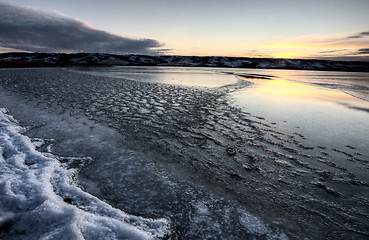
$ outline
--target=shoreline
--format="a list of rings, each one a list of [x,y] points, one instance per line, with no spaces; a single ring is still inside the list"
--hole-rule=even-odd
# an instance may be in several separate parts
[[[22,134],[31,130],[22,126],[9,114],[8,109],[0,108],[0,167],[1,177],[0,181],[1,189],[0,210],[1,214],[0,221],[0,238],[8,239],[31,238],[52,238],[93,239],[108,236],[112,239],[132,238],[137,239],[165,239],[170,233],[170,225],[166,219],[151,219],[130,215],[112,206],[81,189],[75,182],[79,169],[92,160],[88,157],[68,157],[51,153],[53,139],[30,138]]]

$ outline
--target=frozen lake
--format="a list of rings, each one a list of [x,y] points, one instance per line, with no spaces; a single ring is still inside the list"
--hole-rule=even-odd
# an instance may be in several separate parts
[[[237,82],[235,77],[222,72],[207,68],[179,67],[112,67],[110,68],[98,68],[94,70],[90,68],[81,68],[75,71],[98,76],[135,80],[133,81],[152,82],[157,83],[179,85],[191,87],[218,87]]]
[[[369,200],[369,144],[367,137],[369,130],[369,102],[365,101],[369,90],[369,73],[358,73],[273,70],[163,67],[113,67],[100,68],[1,69],[0,74],[1,92],[0,97],[1,107],[7,107],[21,124],[32,126],[26,133],[30,138],[54,139],[38,150],[49,149],[52,154],[59,156],[90,157],[94,159],[80,169],[77,182],[84,191],[106,201],[111,206],[141,219],[149,227],[140,227],[139,231],[152,228],[151,223],[157,224],[157,237],[164,231],[160,224],[170,223],[169,235],[181,239],[300,239],[305,237],[312,239],[351,238],[364,239],[368,236]],[[82,209],[85,203],[74,204],[73,199],[69,202]]]

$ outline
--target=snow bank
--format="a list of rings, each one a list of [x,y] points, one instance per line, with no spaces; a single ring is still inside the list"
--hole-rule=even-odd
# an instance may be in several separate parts
[[[71,158],[63,158],[47,153],[42,153],[36,150],[35,145],[39,145],[39,139],[33,144],[29,138],[21,134],[22,129],[14,119],[8,114],[6,109],[0,108],[0,239],[15,239],[151,239],[163,238],[169,231],[168,221],[164,219],[153,220],[130,215],[112,207],[99,199],[85,192],[73,183],[73,178],[79,170],[71,167],[80,162],[84,162],[89,159]]]

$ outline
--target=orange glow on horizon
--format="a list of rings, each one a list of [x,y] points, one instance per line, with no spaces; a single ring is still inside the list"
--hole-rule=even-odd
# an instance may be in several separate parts
[[[278,52],[276,53],[271,53],[270,56],[274,58],[302,58],[307,57],[307,54],[302,53],[290,52]]]
[[[263,57],[300,59],[323,58],[358,57],[358,50],[361,49],[367,48],[367,40],[363,38],[348,38],[349,34],[337,34],[335,35],[309,35],[281,38],[276,39],[264,42],[256,43],[248,48],[253,50],[244,55],[248,57]],[[360,54],[360,57],[367,57],[369,60],[369,54]]]
[[[196,43],[191,40],[184,38],[175,42],[175,44],[166,46],[170,49],[174,49],[169,54],[187,56],[203,56],[238,57],[263,58],[294,59],[319,59],[330,58],[339,60],[339,58],[344,57],[358,58],[359,57],[369,59],[369,54],[362,54],[358,55],[357,51],[366,47],[359,41],[340,39],[335,42],[334,40],[308,36],[302,36],[300,37],[283,39],[261,43],[256,43],[248,45],[241,41],[237,41],[233,44],[215,41],[213,42],[206,42]],[[241,49],[246,49],[245,51],[239,50]]]
[[[291,43],[279,42],[275,42],[277,43],[273,43],[263,44],[259,46],[265,48],[282,49],[300,49],[298,50],[307,49],[320,49],[323,47],[321,46],[316,46],[309,44],[311,45],[304,45],[302,42],[301,44],[297,43]]]

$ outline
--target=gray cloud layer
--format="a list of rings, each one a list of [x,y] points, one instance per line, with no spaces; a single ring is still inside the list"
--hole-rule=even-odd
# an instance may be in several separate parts
[[[369,37],[369,31],[365,32],[361,32],[357,34],[350,36],[347,38],[354,39],[368,37]]]
[[[151,39],[134,39],[123,37],[92,28],[80,20],[73,19],[57,15],[46,14],[37,10],[26,7],[22,7],[0,3],[0,47],[29,51],[54,52],[99,52],[123,54],[126,53],[141,53],[145,54],[154,53],[159,53],[163,51],[154,49],[163,46],[158,41]]]
[[[318,52],[321,53],[325,54],[336,53],[341,53],[345,55],[365,55],[369,54],[369,48],[361,48],[363,49],[354,50],[342,49],[327,51]]]
[[[339,50],[335,50],[323,51],[317,53],[334,53],[345,52],[348,50],[346,49],[337,49]]]
[[[359,49],[357,52],[358,55],[365,54],[369,54],[369,48],[362,48],[364,49]]]

